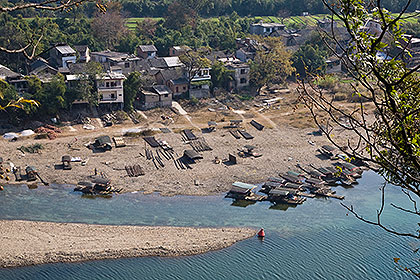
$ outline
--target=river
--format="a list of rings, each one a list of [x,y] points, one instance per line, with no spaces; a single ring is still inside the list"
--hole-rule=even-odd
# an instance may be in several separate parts
[[[244,207],[232,205],[232,201],[221,196],[203,197],[162,197],[158,195],[126,194],[107,198],[85,199],[65,186],[52,186],[30,190],[26,187],[7,187],[0,195],[0,219],[17,219],[59,222],[72,222],[123,225],[215,226],[240,226],[265,227],[266,237],[263,241],[253,238],[240,242],[229,248],[196,256],[172,258],[155,257],[97,261],[68,264],[53,264],[11,269],[0,269],[0,279],[244,279],[411,279],[411,276],[397,269],[393,262],[394,257],[400,257],[405,265],[413,265],[417,255],[412,251],[420,245],[411,239],[394,236],[376,227],[363,223],[347,213],[338,200],[328,199],[309,199],[302,205],[295,208],[275,209],[267,201]],[[374,218],[380,205],[380,187],[382,179],[373,172],[366,172],[354,188],[337,187],[337,193],[346,196],[344,203],[353,205],[364,217]],[[389,206],[390,201],[407,207],[407,199],[398,188],[388,187],[383,221],[404,230],[414,231],[418,219],[402,213]]]

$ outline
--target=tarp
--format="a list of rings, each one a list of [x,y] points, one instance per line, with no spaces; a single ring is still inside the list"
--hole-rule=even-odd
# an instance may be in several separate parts
[[[5,133],[3,136],[3,138],[7,140],[11,140],[17,138],[19,138],[19,135],[18,134],[13,132],[8,132],[10,133]]]
[[[190,140],[196,140],[197,138],[198,137],[194,135],[191,130],[187,129],[186,129],[184,130],[183,131],[183,132],[189,141]]]
[[[36,133],[32,130],[22,130],[24,131],[20,132],[20,135],[23,137],[34,135]]]
[[[151,147],[156,148],[160,146],[158,142],[156,140],[154,136],[148,136],[150,137],[145,137],[143,138]]]
[[[250,140],[254,138],[254,137],[247,132],[243,130],[238,130],[238,131],[246,140]]]
[[[254,120],[253,120],[249,123],[252,125],[257,129],[261,131],[261,129],[262,131],[264,127],[263,125],[259,123]]]

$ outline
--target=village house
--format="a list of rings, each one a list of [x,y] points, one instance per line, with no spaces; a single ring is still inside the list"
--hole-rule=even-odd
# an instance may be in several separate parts
[[[341,60],[340,58],[333,56],[331,57],[329,57],[325,62],[327,66],[326,67],[326,74],[334,74],[343,72]]]
[[[160,107],[172,107],[172,92],[167,86],[163,85],[156,85],[149,88],[144,89],[139,93],[140,109],[145,110]]]
[[[139,45],[137,48],[137,55],[142,58],[145,59],[153,58],[156,57],[157,49],[154,45]]]
[[[406,40],[400,40],[401,46],[401,48],[399,48],[392,54],[396,56],[397,56],[403,52],[404,49],[405,51],[406,52],[402,55],[403,59],[407,64],[408,68],[413,68],[420,64],[420,38],[417,38],[410,35],[404,35],[405,39]],[[408,50],[409,54],[407,52]]]
[[[119,66],[122,70],[123,75],[128,75],[135,71],[139,71],[139,72],[144,70],[144,64],[142,61],[142,59],[131,54],[117,52],[106,50],[108,51],[96,52],[92,52],[91,57],[93,61],[101,63],[106,71],[110,71],[112,66]]]
[[[244,88],[249,86],[250,74],[250,65],[237,60],[233,62],[229,62],[225,64],[226,68],[233,71],[233,81],[230,82],[229,88],[238,91]]]
[[[191,48],[187,46],[174,46],[169,49],[169,56],[180,56],[184,54],[189,51],[191,51]]]
[[[191,80],[189,92],[189,97],[191,98],[195,98],[199,99],[202,98],[206,98],[210,96],[210,89],[211,77],[210,72],[211,68],[203,68],[198,71],[197,70],[194,76]]]
[[[175,57],[156,57],[152,59],[147,60],[150,70],[156,70],[176,68],[181,68],[185,66],[177,56],[173,56]]]
[[[96,85],[98,93],[99,98],[98,103],[100,107],[104,107],[109,109],[113,109],[122,110],[124,103],[124,98],[123,83],[126,78],[123,74],[116,72],[111,72],[109,71],[97,76],[96,81]],[[66,75],[66,81],[69,87],[73,87],[77,85],[78,81],[83,78],[83,74],[72,74],[70,75]],[[76,100],[73,104],[85,104],[88,102],[84,100]]]
[[[25,80],[23,75],[15,72],[11,70],[7,67],[0,64],[0,80],[6,81],[10,85],[15,87],[15,88],[20,94],[26,91],[28,85],[27,80]]]
[[[243,62],[247,62],[250,60],[254,60],[257,51],[260,50],[266,50],[269,48],[263,44],[260,43],[253,39],[249,38],[242,39],[237,37],[236,42],[236,47],[237,49],[234,56]]]
[[[49,61],[51,65],[52,66],[58,68],[68,68],[69,63],[76,63],[76,52],[74,49],[67,45],[58,45],[51,49],[49,55],[50,53],[50,57]]]
[[[253,34],[263,36],[268,36],[273,32],[279,30],[283,30],[285,29],[285,25],[278,23],[264,23],[261,21],[258,23],[252,24],[250,27],[250,33]]]
[[[173,95],[173,99],[183,98],[187,97],[188,87],[188,81],[185,75],[184,69],[178,68],[172,69],[164,69],[160,70],[156,73],[155,77],[157,84],[161,85],[165,85],[172,91]]]
[[[111,108],[116,108],[123,109],[124,101],[123,83],[125,79],[124,75],[120,73],[111,72],[107,72],[102,75],[97,81],[97,86],[99,98],[99,105],[106,105]]]
[[[77,61],[81,63],[88,63],[91,59],[91,55],[89,47],[86,45],[75,45],[74,48],[76,51]]]

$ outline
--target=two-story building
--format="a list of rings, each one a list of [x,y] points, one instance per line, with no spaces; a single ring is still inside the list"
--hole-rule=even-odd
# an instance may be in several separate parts
[[[232,61],[234,62],[229,62],[225,64],[226,68],[232,71],[233,71],[233,81],[231,81],[230,88],[236,90],[234,91],[238,91],[244,88],[249,86],[250,74],[250,67],[248,63],[243,63],[240,61]]]
[[[98,103],[100,107],[105,107],[105,108],[121,110],[124,104],[124,96],[123,83],[126,78],[123,74],[116,72],[107,72],[96,76],[96,85],[98,93]],[[66,75],[66,81],[69,87],[77,86],[77,83],[87,77],[83,74],[73,74],[69,75]],[[88,102],[85,100],[76,100],[73,104],[85,104]]]
[[[20,93],[22,93],[26,91],[28,85],[27,80],[25,80],[23,75],[15,72],[11,70],[7,67],[0,64],[0,80],[1,80],[5,81],[12,86],[14,86],[16,90]]]
[[[195,73],[194,77],[191,80],[189,92],[189,97],[193,99],[193,97],[198,99],[202,98],[206,98],[210,96],[210,92],[211,74],[210,75],[211,68],[203,68],[201,69],[193,72]]]
[[[188,87],[188,81],[185,74],[184,70],[180,68],[175,68],[173,69],[161,69],[156,73],[155,77],[157,84],[161,85],[165,85],[172,91],[174,100],[180,98],[187,97]]]
[[[99,98],[99,105],[106,105],[109,107],[121,107],[118,109],[123,109],[124,101],[123,83],[126,78],[123,74],[119,73],[112,72],[108,72],[101,75],[97,77],[97,87]]]
[[[50,53],[50,61],[49,61],[52,66],[58,68],[68,68],[69,63],[76,63],[76,52],[74,49],[67,45],[58,45],[51,49],[49,55]]]
[[[146,110],[159,107],[171,107],[172,105],[172,93],[170,89],[166,86],[164,85],[156,85],[149,88],[144,89],[140,92],[139,97],[140,103],[140,107],[142,110]]]

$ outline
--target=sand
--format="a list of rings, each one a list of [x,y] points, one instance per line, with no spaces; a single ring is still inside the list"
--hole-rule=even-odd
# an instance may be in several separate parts
[[[94,141],[95,137],[101,135],[120,136],[127,126],[116,126],[109,128],[103,128],[98,131],[88,132],[84,131],[79,127],[77,133],[73,132],[54,140],[42,140],[26,139],[10,142],[0,139],[0,155],[6,161],[10,161],[24,170],[25,166],[34,165],[43,179],[49,183],[66,184],[76,184],[82,181],[89,181],[89,176],[93,175],[95,169],[106,174],[117,188],[123,188],[123,192],[142,191],[146,194],[157,192],[164,196],[183,195],[213,195],[223,193],[229,190],[233,182],[238,181],[249,183],[259,183],[271,176],[277,176],[281,172],[296,169],[296,163],[323,165],[324,161],[316,157],[318,147],[329,142],[323,137],[309,135],[314,129],[300,129],[285,125],[271,128],[266,128],[262,131],[258,131],[246,121],[245,127],[249,133],[255,137],[253,140],[235,139],[226,129],[220,128],[212,133],[193,132],[200,137],[204,137],[206,141],[214,150],[201,153],[204,159],[197,163],[191,165],[191,170],[178,170],[173,161],[164,160],[165,167],[157,170],[152,161],[148,160],[139,153],[145,154],[145,141],[141,138],[124,138],[128,146],[121,148],[114,148],[110,151],[95,154],[84,145]],[[241,158],[239,163],[235,165],[212,163],[216,156],[224,161],[231,154],[236,155],[244,145],[254,145],[263,156],[259,158]],[[174,132],[165,134],[161,133],[154,136],[158,139],[165,140],[172,146],[179,157],[183,155],[184,149],[191,149],[190,145],[183,142],[180,133],[175,133],[181,129],[172,128]],[[87,166],[83,166],[79,163],[73,163],[73,170],[60,170],[61,157],[66,154],[88,160]],[[17,149],[23,145],[29,145],[34,143],[41,143],[44,147],[41,154],[23,154]],[[128,177],[124,166],[138,164],[144,168],[146,175],[139,177]],[[10,183],[16,183],[12,174]],[[70,149],[68,143],[73,143]]]
[[[0,267],[4,268],[62,262],[77,262],[93,260],[154,256],[171,257],[201,254],[210,251],[228,247],[239,241],[255,236],[257,230],[248,228],[204,228],[170,227],[124,226],[91,225],[83,224],[39,222],[12,220],[0,220],[0,241],[1,245],[0,256]]]

